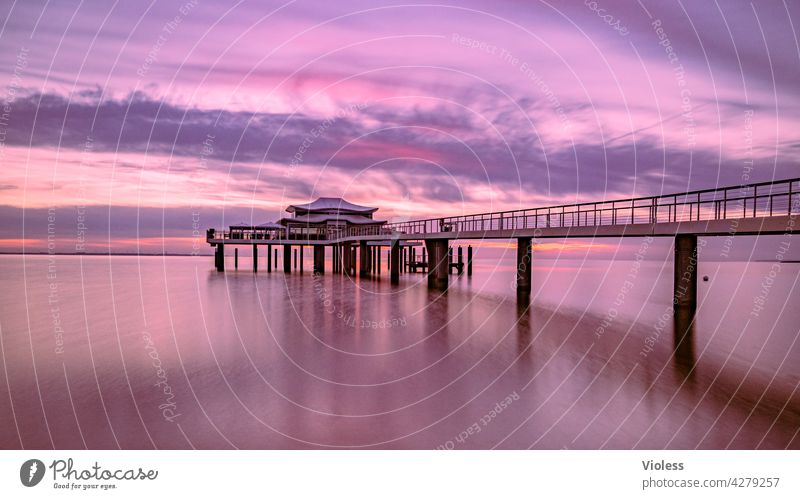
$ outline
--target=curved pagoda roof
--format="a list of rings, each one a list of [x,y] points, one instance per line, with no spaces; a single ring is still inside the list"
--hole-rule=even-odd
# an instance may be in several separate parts
[[[373,213],[379,209],[376,207],[368,207],[354,204],[347,201],[342,198],[326,197],[321,197],[310,203],[291,205],[285,210],[290,213],[306,213],[310,212],[327,213],[343,213],[366,214]]]
[[[344,222],[355,225],[382,225],[387,222],[384,220],[376,220],[359,215],[345,214],[337,214],[314,213],[299,215],[292,218],[283,218],[279,221],[284,224],[292,223],[293,224],[315,224],[326,223],[330,221],[339,222]]]

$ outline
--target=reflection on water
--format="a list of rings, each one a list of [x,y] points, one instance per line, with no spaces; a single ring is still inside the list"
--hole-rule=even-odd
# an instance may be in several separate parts
[[[713,277],[699,285],[700,306],[694,321],[671,314],[672,274],[669,263],[644,262],[634,283],[625,285],[627,262],[535,262],[530,300],[518,300],[513,285],[513,265],[476,266],[474,277],[454,277],[448,292],[429,291],[421,274],[405,274],[398,286],[390,286],[388,273],[363,279],[327,274],[322,276],[238,271],[216,274],[208,258],[170,257],[26,257],[2,256],[0,262],[4,292],[0,298],[3,367],[0,388],[0,442],[3,448],[233,448],[366,447],[403,448],[800,448],[800,358],[797,265],[784,263],[761,310],[753,316],[753,299],[770,264],[701,263],[701,273]]]

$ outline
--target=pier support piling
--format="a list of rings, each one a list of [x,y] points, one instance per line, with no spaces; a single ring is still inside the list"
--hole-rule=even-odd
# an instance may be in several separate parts
[[[676,329],[676,334],[682,336],[687,332],[696,312],[697,302],[697,266],[698,262],[697,253],[697,234],[679,234],[675,237],[674,246],[674,296],[673,301]]]
[[[292,248],[291,245],[287,244],[283,246],[283,269],[284,273],[291,273],[291,252]]]
[[[238,269],[238,248],[235,248],[234,251],[234,261],[235,269],[239,270]]]
[[[313,272],[316,274],[324,274],[325,250],[325,246],[317,245],[313,247]]]
[[[389,264],[390,268],[390,282],[393,284],[399,284],[399,277],[401,266],[400,260],[401,254],[401,249],[399,241],[395,240],[391,242],[390,255],[390,260]]]
[[[351,243],[345,243],[341,246],[342,254],[343,270],[345,275],[353,276],[354,272],[354,266],[355,264],[354,251]]]
[[[274,269],[277,270],[278,266],[278,251],[277,247],[274,251]]]
[[[449,246],[448,251],[448,274],[452,274],[453,270],[452,264],[453,262],[453,248]]]
[[[299,264],[300,272],[303,273],[304,269],[304,247],[302,244],[299,248]]]
[[[447,289],[449,278],[448,251],[448,239],[429,239],[425,241],[427,252],[428,287],[436,289]]]
[[[516,287],[518,293],[529,294],[531,290],[532,272],[531,270],[532,266],[532,242],[530,238],[518,238],[517,243]]]
[[[215,251],[215,267],[218,272],[224,272],[225,269],[224,264],[224,244],[217,244]]]
[[[467,275],[469,276],[473,275],[472,274],[473,250],[471,245],[469,245],[467,249]]]
[[[258,245],[253,244],[252,248],[253,272],[256,273],[258,269]]]
[[[361,240],[359,246],[359,275],[363,277],[369,275],[369,248],[367,245],[367,241]]]

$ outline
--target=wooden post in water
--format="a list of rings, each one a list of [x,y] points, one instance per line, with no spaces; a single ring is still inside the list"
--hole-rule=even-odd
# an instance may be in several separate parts
[[[272,272],[272,245],[267,245],[267,270],[268,272]]]
[[[462,247],[458,245],[457,254],[458,274],[462,275],[464,270],[463,261],[463,254]]]
[[[298,264],[298,252],[297,248],[294,248],[293,251],[293,258],[294,256],[293,266],[294,270],[297,270]]]
[[[467,253],[467,275],[470,276],[472,275],[473,252],[472,246],[468,244]]]
[[[258,269],[258,245],[254,244],[253,244],[252,248],[253,248],[252,252],[253,266],[253,272],[256,273]]]
[[[291,273],[291,253],[292,247],[288,243],[283,246],[283,269],[284,273]]]
[[[239,270],[238,269],[238,248],[235,248],[234,251],[234,261],[235,269]]]
[[[274,269],[276,269],[277,271],[278,265],[278,250],[277,247],[274,251]]]
[[[381,253],[382,249],[381,246],[377,246],[376,249],[376,266],[377,274],[381,274]]]

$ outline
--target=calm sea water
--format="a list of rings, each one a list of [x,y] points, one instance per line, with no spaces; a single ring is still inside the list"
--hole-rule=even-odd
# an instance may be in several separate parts
[[[692,337],[676,347],[671,315],[672,262],[535,260],[532,305],[518,302],[512,287],[513,263],[507,260],[479,260],[473,277],[455,277],[447,294],[428,290],[420,274],[404,274],[400,286],[390,286],[386,270],[380,278],[351,279],[340,275],[310,276],[308,261],[305,274],[252,273],[245,258],[240,271],[214,272],[211,257],[0,256],[0,354],[0,447],[5,448],[295,448],[342,447],[420,448],[800,448],[800,289],[798,264],[701,262],[700,273],[710,279],[699,283],[700,307]]]

